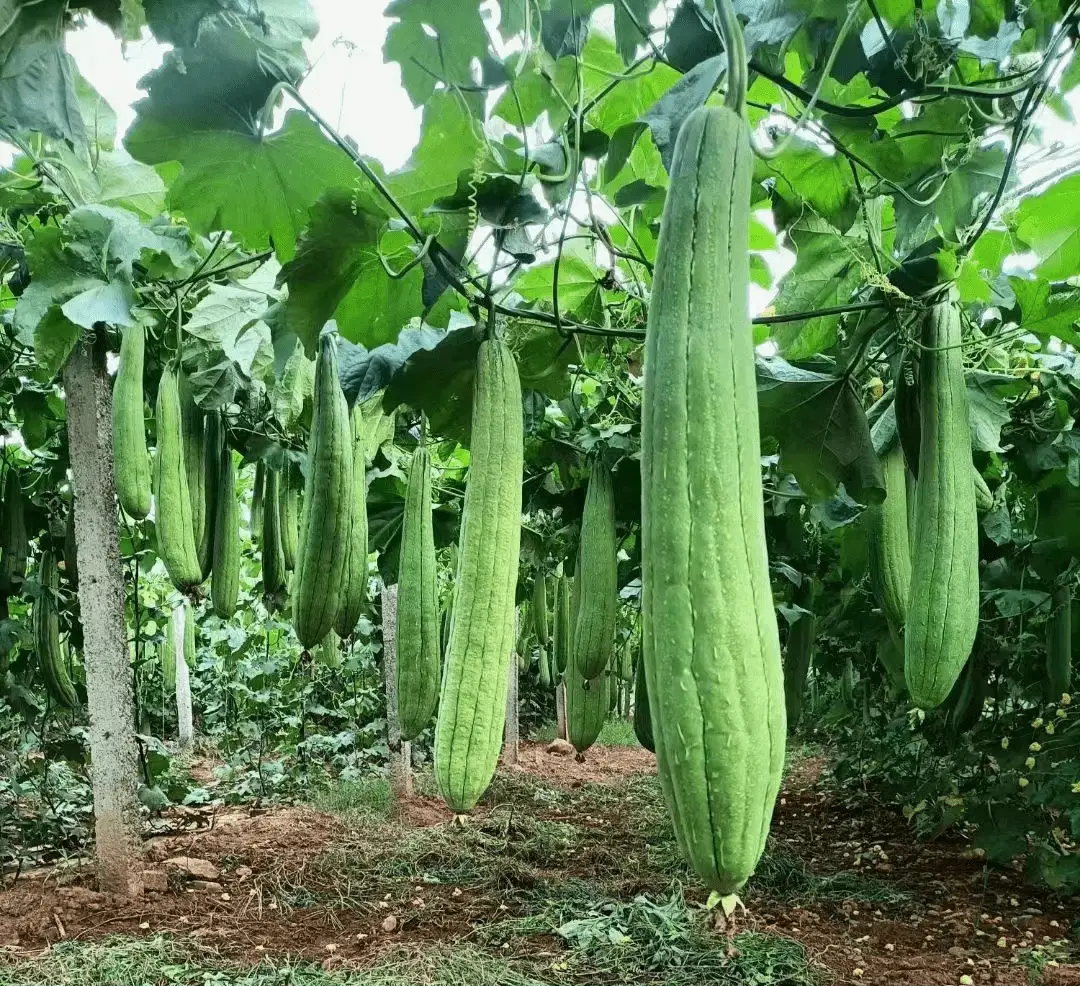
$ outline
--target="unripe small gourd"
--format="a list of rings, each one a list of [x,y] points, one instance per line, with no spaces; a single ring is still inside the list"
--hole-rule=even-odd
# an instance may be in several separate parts
[[[605,670],[590,680],[578,673],[575,667],[569,667],[565,676],[566,690],[566,715],[568,739],[579,755],[594,744],[600,733],[610,708],[609,673]]]
[[[78,698],[63,657],[59,635],[59,611],[56,597],[59,587],[59,572],[53,550],[49,548],[42,553],[39,565],[40,595],[34,603],[33,612],[34,643],[42,676],[53,703],[67,709],[78,707]]]
[[[263,591],[265,598],[272,599],[281,594],[285,587],[286,573],[280,528],[279,489],[279,472],[267,466],[264,473],[263,512],[263,523],[261,545]]]
[[[349,547],[349,533],[352,522],[353,466],[353,437],[346,400],[339,381],[336,347],[331,334],[321,336],[316,367],[314,405],[308,451],[308,464],[298,548],[299,552],[293,585],[293,625],[302,647],[310,649],[320,642],[332,628],[338,615]]]
[[[972,468],[967,392],[962,361],[960,312],[947,298],[932,306],[924,320],[919,372],[920,450],[914,517],[912,571],[905,632],[905,677],[913,702],[926,709],[939,705],[949,694],[971,652],[978,626],[979,606],[978,526]]]
[[[186,467],[179,382],[175,369],[167,367],[161,373],[156,406],[157,452],[155,467],[155,522],[158,552],[175,586],[182,591],[188,591],[203,580],[195,538]]]
[[[143,382],[145,338],[145,327],[137,321],[124,330],[112,395],[114,476],[119,503],[127,515],[138,520],[144,519],[150,512],[152,494],[151,463],[146,441]]]
[[[581,528],[581,539],[579,547],[572,638],[573,661],[578,672],[586,678],[595,678],[607,667],[613,651],[618,599],[614,494],[611,471],[597,459],[591,470]]]
[[[238,599],[240,558],[239,507],[236,495],[236,471],[232,449],[223,441],[220,449],[217,476],[218,495],[215,500],[214,540],[212,569],[211,598],[214,611],[219,617],[228,618],[235,613]]]
[[[187,378],[181,376],[180,385],[183,431],[184,464],[186,472],[194,542],[201,572],[200,582],[208,574],[212,544],[209,538],[207,511],[206,462],[207,455],[206,414],[196,403]]]
[[[26,572],[29,544],[26,527],[22,485],[18,469],[10,465],[6,472],[2,524],[0,531],[0,595],[6,597],[21,591]]]
[[[419,446],[409,467],[398,574],[397,641],[397,690],[402,739],[413,740],[426,727],[436,707],[441,679],[437,568],[433,533],[430,454],[425,446]]]
[[[352,480],[348,499],[349,525],[345,548],[346,556],[338,612],[335,619],[335,629],[341,639],[350,638],[367,603],[368,559],[368,524],[366,498],[365,430],[359,402],[351,412],[351,446]]]
[[[520,381],[514,357],[502,339],[484,339],[479,348],[474,386],[469,470],[463,508],[453,610],[435,738],[434,767],[439,793],[457,814],[469,811],[492,781],[502,744],[509,668],[514,637],[515,592],[518,574],[524,436]]]

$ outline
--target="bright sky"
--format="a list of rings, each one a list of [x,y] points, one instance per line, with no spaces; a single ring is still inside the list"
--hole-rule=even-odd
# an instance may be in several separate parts
[[[397,65],[383,63],[382,47],[388,21],[381,13],[384,4],[374,0],[347,3],[342,0],[311,0],[321,29],[308,50],[314,68],[302,87],[303,94],[327,120],[356,141],[361,152],[377,157],[390,171],[404,164],[418,138],[421,113],[413,107],[401,86]],[[164,49],[144,32],[146,40],[127,45],[125,53],[108,28],[89,18],[86,26],[69,34],[68,48],[83,74],[115,109],[121,133],[135,117],[130,105],[141,96],[137,80],[160,64]]]

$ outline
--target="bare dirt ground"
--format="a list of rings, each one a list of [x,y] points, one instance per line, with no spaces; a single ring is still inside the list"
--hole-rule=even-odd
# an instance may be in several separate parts
[[[96,892],[91,873],[76,867],[44,870],[8,883],[0,895],[0,947],[10,957],[33,958],[59,940],[82,940],[110,935],[189,937],[245,964],[267,957],[302,957],[330,968],[368,965],[394,947],[439,948],[504,918],[515,899],[507,889],[556,874],[587,879],[618,869],[620,896],[654,890],[672,876],[627,868],[627,860],[649,859],[644,835],[614,797],[592,815],[573,819],[582,842],[570,858],[537,862],[533,871],[516,861],[496,882],[471,879],[430,881],[417,875],[456,864],[424,857],[423,837],[451,824],[451,816],[438,799],[418,794],[399,821],[354,822],[299,806],[266,809],[172,810],[173,832],[147,842],[147,869],[165,884],[134,902]],[[855,807],[819,778],[821,763],[809,760],[790,775],[777,808],[769,853],[745,897],[749,913],[736,915],[737,931],[752,930],[787,937],[803,945],[820,982],[882,984],[1080,984],[1070,926],[1080,914],[1080,900],[1055,897],[1025,884],[1019,871],[991,871],[957,838],[919,843],[897,810],[863,800]],[[560,825],[571,816],[541,800],[542,790],[618,785],[656,770],[652,755],[637,748],[594,748],[583,763],[547,752],[544,744],[524,744],[518,766],[500,769],[519,794],[537,788],[535,799],[517,799],[512,810]],[[533,937],[532,949],[560,949],[550,935]],[[409,839],[410,865],[395,868],[395,854]],[[177,857],[199,860],[188,869],[164,863]],[[687,899],[704,899],[704,891],[689,889]],[[480,809],[479,822],[495,806]]]

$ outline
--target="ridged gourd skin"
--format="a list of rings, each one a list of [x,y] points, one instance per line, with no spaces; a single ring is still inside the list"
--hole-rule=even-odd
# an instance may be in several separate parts
[[[0,547],[0,595],[7,597],[20,591],[25,578],[29,547],[25,519],[25,511],[21,480],[18,470],[12,466],[8,466],[5,479],[2,527]]]
[[[194,541],[202,575],[200,581],[208,574],[211,544],[207,539],[207,506],[205,465],[207,452],[206,421],[208,416],[195,402],[188,378],[181,376],[180,385],[184,446],[184,463],[187,476],[188,492],[191,504],[191,519]]]
[[[565,672],[569,657],[569,643],[571,631],[570,620],[571,586],[568,577],[560,574],[557,578],[554,596],[553,635],[553,650],[552,659],[556,673],[559,677]]]
[[[298,551],[299,493],[293,465],[289,463],[283,473],[280,483],[279,493],[280,529],[284,564],[287,571],[294,571]]]
[[[435,736],[434,767],[439,793],[456,813],[468,812],[487,788],[495,772],[502,742],[509,667],[514,639],[515,593],[518,573],[523,457],[523,419],[520,380],[512,352],[502,340],[488,339],[480,343],[474,385],[469,469],[462,517],[454,603]]]
[[[284,590],[286,583],[286,573],[280,528],[279,495],[279,472],[267,466],[264,475],[263,523],[261,545],[261,558],[264,596],[268,598],[276,597]]]
[[[338,375],[336,346],[331,334],[321,336],[316,366],[313,416],[308,449],[308,465],[298,546],[298,560],[293,582],[293,624],[302,648],[310,649],[320,642],[332,628],[338,614],[347,560],[353,489],[352,434],[347,404]]]
[[[333,668],[341,667],[341,644],[340,639],[336,631],[331,629],[316,648],[315,661],[323,666]]]
[[[210,577],[212,572],[214,537],[219,486],[219,473],[221,466],[221,449],[224,442],[224,428],[220,413],[216,411],[205,414],[205,437],[203,453],[204,510],[205,516],[202,539],[196,544],[204,581]]]
[[[635,669],[634,690],[634,706],[633,725],[635,734],[642,747],[651,752],[655,752],[647,683],[643,658],[639,658]]]
[[[570,667],[565,676],[565,693],[567,737],[579,755],[594,744],[599,735],[610,709],[609,681],[610,675],[605,669],[596,677],[589,679],[579,673],[576,668]]]
[[[152,495],[151,463],[146,440],[143,381],[145,341],[145,327],[137,321],[124,330],[112,395],[114,476],[119,503],[127,515],[138,520],[146,518],[150,512]]]
[[[895,441],[879,456],[886,493],[884,501],[867,509],[868,568],[875,597],[885,616],[891,632],[898,642],[902,639],[911,580],[911,550],[909,532],[909,512],[907,500],[907,471],[902,448],[899,441]]]
[[[338,613],[333,626],[343,640],[351,636],[367,603],[368,573],[368,530],[366,474],[365,431],[359,402],[351,412],[352,453],[351,458],[353,473],[349,503],[350,518],[346,546],[346,558]]]
[[[433,532],[430,453],[424,445],[414,452],[408,475],[398,573],[397,641],[397,691],[401,734],[403,739],[412,740],[422,732],[429,722],[437,704],[441,678],[437,566]]]
[[[967,394],[962,361],[960,313],[950,300],[936,303],[925,316],[919,374],[921,439],[914,519],[911,586],[905,625],[905,679],[913,702],[924,709],[937,706],[948,696],[970,654],[978,626],[979,603],[978,526],[972,470]]]
[[[538,673],[540,685],[544,688],[550,688],[552,681],[548,650],[544,647],[540,646],[538,652]]]
[[[784,668],[785,707],[788,729],[793,730],[797,727],[803,708],[807,676],[811,665],[816,631],[815,590],[813,578],[805,575],[794,595],[794,602],[805,611],[791,627],[788,634]]]
[[[175,586],[185,592],[203,581],[197,552],[186,468],[179,381],[175,370],[167,367],[161,372],[156,407],[157,449],[154,474],[155,480],[155,522],[158,552]]]
[[[214,612],[220,617],[228,618],[234,615],[238,600],[240,557],[239,507],[236,495],[236,471],[232,449],[223,441],[221,449],[217,477],[218,492],[215,501],[214,538],[211,589],[211,599]]]
[[[1073,593],[1071,586],[1059,586],[1054,588],[1051,598],[1052,610],[1047,625],[1047,642],[1046,665],[1048,697],[1051,702],[1057,703],[1063,694],[1070,692],[1071,682],[1072,650],[1071,630],[1072,602]]]
[[[48,692],[54,704],[67,709],[78,707],[78,699],[61,652],[59,633],[59,609],[55,594],[59,588],[59,573],[54,552],[50,548],[43,551],[39,563],[39,575],[41,594],[34,603],[33,616],[34,643],[39,665]]]
[[[543,647],[547,647],[550,643],[550,631],[547,588],[546,576],[542,571],[538,571],[535,576],[533,585],[532,612],[533,627],[538,644]]]
[[[159,654],[162,673],[163,689],[167,695],[175,691],[176,681],[176,667],[175,652],[170,633],[165,636],[159,647]]]
[[[753,160],[745,121],[724,106],[693,110],[678,134],[661,228],[647,330],[642,417],[643,649],[658,770],[678,840],[697,875],[721,895],[736,892],[753,872],[763,850],[781,778],[786,739],[782,663],[766,550],[753,334],[748,311],[749,256],[748,229]]]
[[[618,603],[616,540],[612,473],[598,460],[592,465],[581,525],[581,534],[576,575],[572,638],[573,661],[577,671],[587,678],[594,678],[607,667],[613,652]]]
[[[256,463],[255,475],[253,483],[250,512],[250,530],[252,540],[256,542],[261,538],[263,519],[264,484],[265,464],[261,460]]]

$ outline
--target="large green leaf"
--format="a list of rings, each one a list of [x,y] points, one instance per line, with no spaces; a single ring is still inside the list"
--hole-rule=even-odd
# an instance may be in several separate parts
[[[130,212],[94,204],[73,210],[59,226],[39,227],[26,245],[26,260],[32,279],[19,298],[15,309],[14,326],[22,342],[33,347],[42,366],[48,375],[57,373],[78,337],[77,327],[89,329],[100,323],[123,327],[133,323],[135,294],[132,284],[135,264],[150,265],[156,257],[165,258],[167,265],[183,263],[192,253],[185,231],[166,225],[146,225]]]
[[[565,315],[578,312],[585,304],[596,287],[600,277],[589,246],[580,241],[573,241],[564,248],[558,271],[558,303],[560,312]],[[548,310],[552,309],[554,301],[555,260],[531,268],[523,273],[514,283],[515,290],[528,302],[541,305]]]
[[[403,85],[414,105],[424,105],[435,91],[436,85],[470,87],[475,83],[472,73],[473,60],[484,61],[488,56],[488,38],[477,0],[459,0],[451,4],[443,0],[394,0],[386,7],[385,16],[398,19],[388,29],[383,50],[385,61],[396,61],[400,67]]]
[[[778,157],[770,159],[758,159],[755,170],[758,180],[775,179],[775,195],[795,214],[801,214],[804,209],[809,208],[842,232],[850,228],[855,218],[858,205],[850,168],[846,161],[838,154],[828,154],[817,145],[799,137]]]
[[[1080,348],[1080,334],[1075,327],[1080,318],[1080,289],[1071,286],[1055,289],[1044,279],[1029,280],[1014,276],[1009,278],[1021,314],[1020,321],[1023,329],[1043,338],[1055,337]]]
[[[1049,280],[1063,280],[1080,273],[1080,175],[1073,175],[1056,183],[1041,194],[1023,199],[1017,211],[1016,231],[1018,235],[1040,258],[1037,274]]]
[[[425,107],[420,139],[407,164],[389,177],[388,182],[395,197],[415,219],[438,199],[453,194],[458,185],[460,173],[467,170],[471,172],[482,142],[480,128],[467,107],[454,94],[442,92],[432,96]]]
[[[867,248],[865,242],[853,236],[840,237],[824,220],[811,216],[790,230],[789,235],[796,254],[795,265],[782,279],[774,305],[778,315],[837,306],[849,301],[853,291],[863,279]],[[803,360],[830,349],[836,341],[839,316],[823,316],[776,325],[772,334],[784,356],[790,360]]]
[[[849,495],[864,503],[879,502],[884,496],[884,482],[862,405],[848,380],[796,367],[779,358],[759,358],[757,362],[757,382],[762,434],[776,439],[780,446],[781,465],[795,476],[805,493],[813,500],[825,500],[834,494],[842,482]]]
[[[289,291],[284,310],[285,324],[303,343],[309,355],[313,356],[319,333],[328,319],[334,318],[343,337],[368,349],[394,340],[410,319],[423,313],[422,289],[423,269],[418,265],[403,278],[391,279],[380,260],[380,238],[389,216],[379,201],[368,195],[333,189],[322,196],[310,211],[310,220],[293,259],[282,268],[278,281],[288,283]],[[397,269],[403,268],[403,257],[393,258]]]
[[[314,35],[316,24],[307,0],[264,0],[240,4],[185,4],[159,0],[146,9],[152,30],[178,47],[167,51],[161,66],[140,80],[140,86],[150,95],[135,105],[138,117],[128,140],[140,143],[138,133],[150,120],[159,127],[183,133],[211,130],[231,130],[252,134],[272,88],[280,82],[298,84],[308,65],[303,43]]]
[[[65,0],[47,0],[32,4],[12,2],[0,4],[0,121],[5,129],[17,134],[36,132],[82,145],[86,142],[86,133],[76,89],[77,69],[64,48],[64,34],[67,24]]]
[[[351,187],[358,173],[346,154],[327,139],[304,112],[289,111],[280,130],[262,138],[255,133],[220,129],[191,130],[182,120],[168,121],[148,118],[138,119],[124,143],[137,159],[153,164],[174,160],[184,167],[169,190],[169,206],[185,215],[193,229],[205,234],[224,229],[232,231],[244,245],[257,250],[272,244],[282,263],[292,258],[301,229],[306,225],[308,209],[327,188]]]

